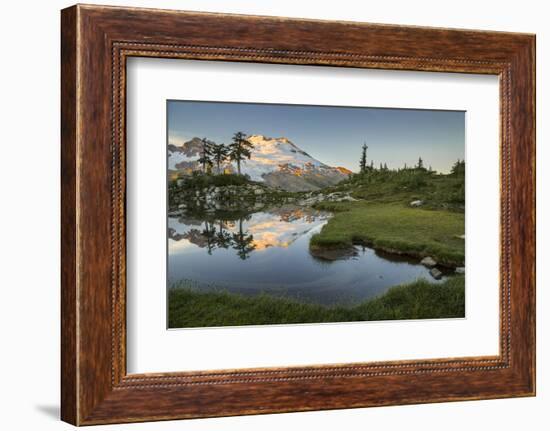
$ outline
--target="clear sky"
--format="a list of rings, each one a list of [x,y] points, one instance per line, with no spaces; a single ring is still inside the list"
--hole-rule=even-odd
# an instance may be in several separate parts
[[[465,159],[465,113],[461,111],[361,108],[297,105],[209,102],[183,101],[167,101],[169,142],[179,145],[194,137],[206,137],[218,143],[230,143],[233,132],[242,131],[249,135],[259,134],[271,137],[286,137],[313,157],[331,166],[342,166],[356,172],[363,143],[368,145],[368,163],[373,158],[375,166],[385,162],[391,168],[414,165],[421,156],[426,167],[430,166],[437,171],[446,173],[457,159]]]

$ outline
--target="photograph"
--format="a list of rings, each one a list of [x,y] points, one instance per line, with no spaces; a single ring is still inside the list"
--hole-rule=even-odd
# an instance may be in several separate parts
[[[167,105],[167,328],[185,328],[422,319],[465,318],[465,111],[170,100]]]

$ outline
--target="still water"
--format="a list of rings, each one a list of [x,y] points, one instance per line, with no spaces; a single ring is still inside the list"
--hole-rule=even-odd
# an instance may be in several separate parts
[[[168,217],[168,286],[183,285],[205,290],[220,289],[250,295],[265,293],[295,298],[304,301],[325,304],[353,304],[383,293],[392,286],[424,278],[433,283],[443,282],[447,277],[437,281],[432,278],[428,269],[413,260],[393,255],[382,254],[368,247],[355,246],[346,256],[313,257],[309,250],[309,241],[312,235],[320,231],[330,218],[330,214],[309,208],[286,206],[275,209],[230,218],[213,214],[173,217]]]

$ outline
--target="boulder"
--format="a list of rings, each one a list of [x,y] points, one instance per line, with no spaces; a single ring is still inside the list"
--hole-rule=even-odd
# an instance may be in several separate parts
[[[312,205],[318,202],[318,200],[314,198],[307,198],[309,199],[302,200],[300,203],[300,205],[307,206]]]
[[[425,266],[428,267],[434,267],[438,264],[437,263],[432,257],[428,256],[424,258],[423,258],[420,263]]]
[[[465,274],[465,267],[458,267],[455,269],[455,273],[460,274]]]
[[[419,207],[423,205],[423,201],[421,200],[415,200],[411,202],[410,201],[410,206],[415,207]]]
[[[343,197],[342,197],[336,200],[339,202],[353,202],[358,200],[348,195]]]
[[[430,270],[430,274],[434,279],[438,280],[442,278],[443,274],[440,270],[434,267]]]
[[[334,192],[322,197],[325,199],[331,201],[338,201],[341,197],[341,193],[337,192]]]

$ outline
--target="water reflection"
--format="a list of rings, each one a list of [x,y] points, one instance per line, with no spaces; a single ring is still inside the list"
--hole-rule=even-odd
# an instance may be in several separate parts
[[[197,215],[183,215],[179,218],[169,217],[168,222],[169,254],[176,253],[181,246],[178,242],[184,240],[200,248],[204,248],[210,256],[214,250],[232,248],[242,260],[247,259],[253,251],[260,251],[272,247],[288,248],[298,237],[325,223],[331,214],[313,209],[291,206],[285,206],[266,212],[260,212],[249,214],[237,214],[217,213]]]
[[[376,252],[370,248],[357,246],[339,258],[327,259],[322,256],[312,256],[309,250],[309,241],[312,235],[320,230],[330,217],[329,213],[301,207],[284,206],[272,210],[247,214],[210,213],[206,214],[189,214],[168,218],[168,281],[170,286],[178,283],[204,290],[223,289],[249,295],[264,293],[295,298],[306,301],[326,304],[358,302],[385,292],[389,287],[423,278],[435,283],[443,282],[446,277],[439,281],[432,279],[427,268],[419,264],[417,260]]]

